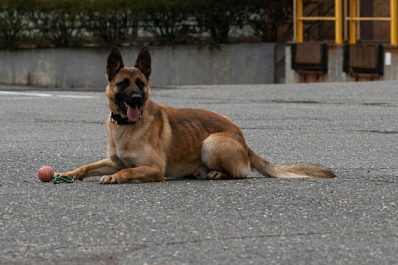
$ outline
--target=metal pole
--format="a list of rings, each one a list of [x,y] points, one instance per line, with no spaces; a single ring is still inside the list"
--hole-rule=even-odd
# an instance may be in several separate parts
[[[343,15],[344,20],[343,21],[344,29],[343,34],[344,32],[344,36],[343,37],[345,42],[348,38],[348,28],[347,23],[348,13],[347,9],[348,10],[347,0],[344,0],[343,5],[344,14]]]
[[[297,41],[298,43],[302,43],[303,41],[303,19],[302,21],[303,13],[303,0],[297,0]]]
[[[349,23],[350,27],[349,38],[349,43],[351,44],[355,44],[356,42],[356,22],[353,18],[357,17],[356,16],[356,0],[350,0],[350,19]]]
[[[393,45],[397,45],[398,43],[397,34],[398,34],[397,30],[398,24],[397,26],[398,21],[397,16],[397,0],[391,0],[390,3],[390,37],[390,44]]]
[[[356,32],[357,36],[356,37],[357,40],[361,40],[361,29],[360,20],[357,20],[356,23],[356,30],[357,28]],[[361,3],[360,1],[356,1],[357,5],[356,9],[357,17],[361,17]]]
[[[335,0],[335,40],[336,44],[342,44],[343,42],[343,35],[342,31],[343,27],[342,22],[342,0]]]

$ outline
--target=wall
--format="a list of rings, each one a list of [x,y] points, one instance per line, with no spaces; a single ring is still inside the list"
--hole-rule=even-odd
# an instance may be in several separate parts
[[[246,44],[222,45],[220,50],[216,49],[210,50],[206,48],[199,49],[195,46],[150,47],[152,58],[152,76],[151,80],[152,86],[185,85],[228,84],[258,84],[274,82],[274,43],[263,43],[261,44]],[[71,88],[92,88],[105,87],[107,82],[105,75],[106,59],[110,49],[94,48],[83,48],[81,49],[42,49],[11,51],[0,50],[0,84]],[[132,66],[139,51],[139,48],[120,48],[126,66]]]
[[[391,55],[391,64],[389,65],[388,66],[386,61],[385,59],[384,71],[383,80],[398,80],[398,46],[386,45],[384,47],[384,53],[390,53]]]
[[[390,39],[390,21],[375,21],[374,23],[373,21],[374,27],[373,31],[374,33],[373,40],[379,41],[381,40],[385,40],[389,41]],[[373,4],[374,12],[373,16],[376,17],[389,17],[390,15],[390,1],[382,0],[373,0]]]

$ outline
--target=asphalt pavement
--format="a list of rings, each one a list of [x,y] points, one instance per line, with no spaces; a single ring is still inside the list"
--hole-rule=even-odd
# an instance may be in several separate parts
[[[280,85],[239,85],[156,88],[151,91],[155,102],[176,107],[194,107],[212,110],[227,116],[242,128],[249,146],[261,156],[273,163],[305,162],[324,165],[331,168],[338,177],[333,179],[267,179],[254,172],[245,180],[212,181],[187,179],[166,181],[162,183],[99,185],[99,176],[70,184],[43,183],[37,178],[37,169],[47,164],[60,173],[105,158],[107,137],[105,122],[108,111],[103,91],[58,91],[34,88],[0,86],[0,264],[286,264],[398,264],[398,171],[397,167],[398,115],[398,82],[366,82],[362,83],[327,83]]]

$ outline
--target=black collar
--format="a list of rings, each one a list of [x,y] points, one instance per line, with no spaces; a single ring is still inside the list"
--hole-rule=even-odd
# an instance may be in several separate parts
[[[132,122],[127,119],[129,118],[122,118],[121,115],[117,114],[115,114],[111,112],[110,119],[111,123],[112,123],[116,122],[118,125],[129,125],[134,124],[137,122]]]

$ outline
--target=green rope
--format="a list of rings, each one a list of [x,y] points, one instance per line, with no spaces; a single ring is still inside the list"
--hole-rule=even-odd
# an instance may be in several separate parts
[[[63,175],[59,176],[53,176],[52,179],[54,184],[65,183],[73,183],[74,181],[75,180],[71,177]]]

